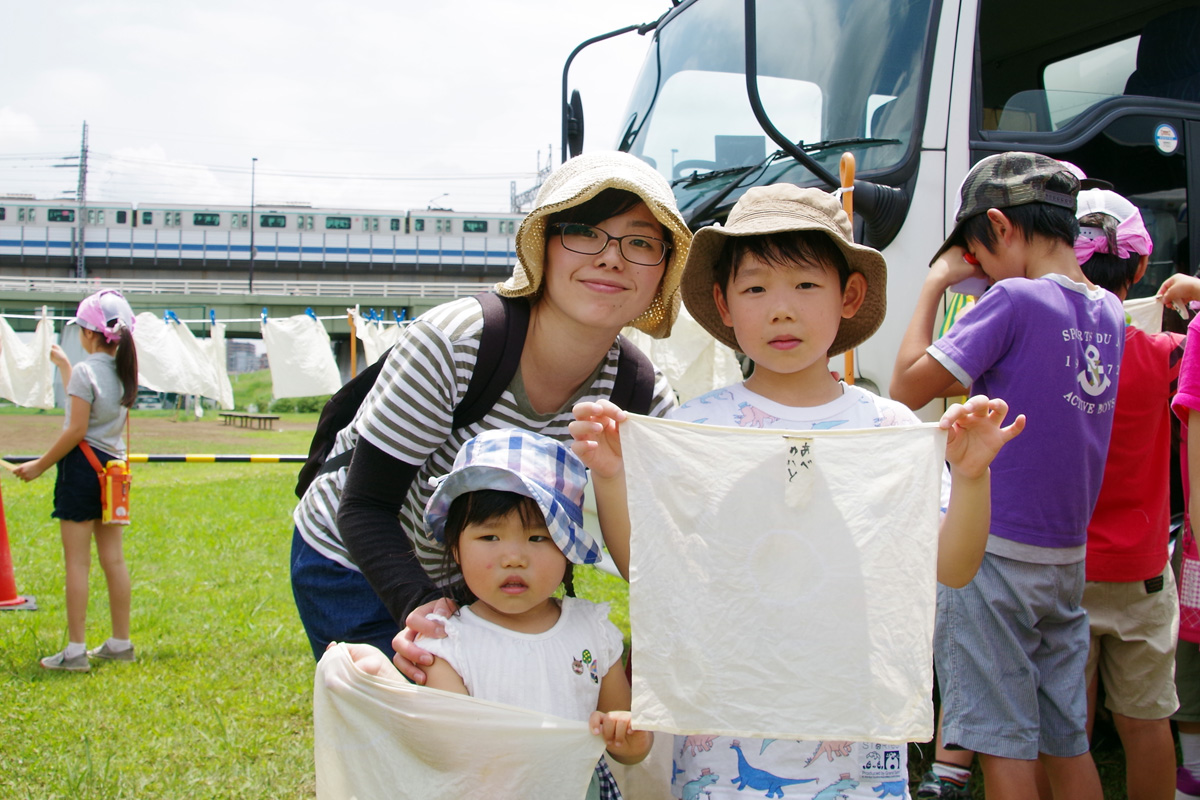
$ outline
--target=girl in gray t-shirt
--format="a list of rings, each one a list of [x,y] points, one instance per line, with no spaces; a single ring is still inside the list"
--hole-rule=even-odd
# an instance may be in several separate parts
[[[57,466],[53,516],[60,521],[66,569],[66,598],[69,641],[65,650],[39,660],[43,668],[81,672],[90,670],[89,658],[134,661],[134,650],[130,640],[130,579],[122,551],[122,524],[102,522],[100,483],[81,443],[91,448],[100,464],[127,457],[120,433],[137,393],[137,357],[133,338],[134,314],[120,292],[105,289],[82,300],[71,323],[79,325],[81,344],[89,357],[73,368],[60,346],[53,345],[50,358],[60,370],[69,399],[62,432],[45,454],[14,469],[15,476],[28,482],[35,479],[52,466]],[[113,636],[97,648],[87,651],[85,637],[91,541],[94,535],[108,590]]]

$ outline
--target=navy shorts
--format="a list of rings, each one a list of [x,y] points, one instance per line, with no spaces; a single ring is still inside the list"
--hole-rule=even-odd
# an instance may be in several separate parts
[[[315,658],[319,661],[330,641],[368,643],[377,647],[391,659],[395,654],[392,643],[400,628],[362,574],[326,557],[308,545],[298,531],[294,528],[291,557],[291,579],[294,599]]]
[[[102,519],[100,483],[98,474],[80,448],[76,447],[57,463],[57,474],[54,492],[54,508],[51,517],[67,521],[83,522]],[[93,447],[100,464],[104,464],[117,457]]]

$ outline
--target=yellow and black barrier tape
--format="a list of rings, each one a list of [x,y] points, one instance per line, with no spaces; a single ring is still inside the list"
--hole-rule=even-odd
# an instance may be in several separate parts
[[[147,454],[131,453],[126,460],[130,463],[304,463],[307,459],[307,455],[281,454]],[[9,455],[0,460],[13,465],[35,460],[38,455]]]

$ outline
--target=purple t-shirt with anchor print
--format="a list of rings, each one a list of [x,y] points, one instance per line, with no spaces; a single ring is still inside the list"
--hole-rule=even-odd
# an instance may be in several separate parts
[[[1013,278],[996,282],[928,353],[975,393],[1003,399],[1010,405],[1007,423],[1023,412],[1028,420],[1024,433],[1004,446],[991,465],[992,521],[988,551],[1017,560],[1063,563],[1082,560],[1088,524],[1100,489],[1111,431],[1124,338],[1124,314],[1120,301],[1111,292],[1081,284],[1057,274],[1037,279]],[[1033,548],[1078,549],[1078,557],[1064,562]]]

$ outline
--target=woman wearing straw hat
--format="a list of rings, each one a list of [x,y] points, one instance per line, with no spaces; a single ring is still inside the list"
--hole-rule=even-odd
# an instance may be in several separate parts
[[[339,433],[329,458],[353,448],[350,465],[317,476],[294,511],[292,582],[297,605],[317,659],[330,641],[367,642],[393,654],[393,639],[402,626],[398,622],[428,625],[415,608],[436,602],[448,613],[441,547],[426,532],[421,521],[431,491],[429,477],[446,474],[463,442],[487,429],[517,427],[568,441],[573,404],[610,397],[619,358],[618,332],[629,324],[657,338],[668,336],[679,309],[679,285],[691,235],[661,174],[624,152],[586,154],[567,161],[541,187],[534,210],[525,218],[516,237],[519,264],[496,292],[509,297],[526,297],[531,305],[519,368],[500,398],[480,422],[453,428],[452,413],[461,400],[475,365],[483,319],[478,300],[466,298],[438,306],[418,318],[392,352],[352,424]],[[663,416],[676,403],[666,379],[656,371],[650,414]],[[405,661],[424,653],[411,644],[410,633],[394,639],[402,650],[397,662],[410,678],[423,683],[423,671]],[[627,553],[612,554],[623,571]]]

